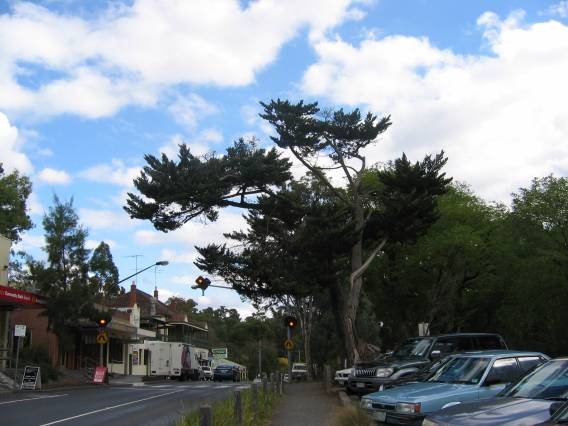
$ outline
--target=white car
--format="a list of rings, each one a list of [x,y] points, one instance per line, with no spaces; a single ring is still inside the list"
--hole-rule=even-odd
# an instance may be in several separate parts
[[[209,366],[202,366],[201,368],[203,372],[203,380],[213,380],[213,369]]]
[[[339,370],[335,372],[335,374],[334,381],[341,386],[345,386],[347,382],[348,378],[352,371],[352,367],[347,369]]]

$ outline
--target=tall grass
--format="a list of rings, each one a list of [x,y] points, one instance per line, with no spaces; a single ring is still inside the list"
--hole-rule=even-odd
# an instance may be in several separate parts
[[[334,421],[334,426],[371,426],[375,425],[375,424],[366,412],[358,406],[352,406],[354,405],[339,409]]]
[[[258,389],[258,413],[254,412],[252,393],[250,389],[241,391],[241,395],[243,426],[258,426],[267,422],[271,415],[276,401],[279,394],[269,391],[265,392],[261,389]],[[228,398],[212,405],[212,424],[215,426],[234,426],[236,423],[234,415],[235,408],[235,394]],[[176,423],[176,426],[199,426],[200,416],[199,408],[191,411]]]

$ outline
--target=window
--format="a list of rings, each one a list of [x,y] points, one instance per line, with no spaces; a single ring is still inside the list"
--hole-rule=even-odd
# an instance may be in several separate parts
[[[109,345],[110,347],[109,352],[110,358],[110,362],[115,363],[122,363],[123,361],[123,344],[120,342],[113,339],[111,339]]]
[[[503,359],[499,359],[495,361],[486,379],[487,384],[510,383],[517,379],[521,373],[515,358],[505,358]]]
[[[497,335],[489,335],[485,336],[477,336],[478,348],[476,348],[480,350],[495,349],[507,349],[502,339]]]
[[[528,357],[519,357],[518,359],[522,372],[525,373],[537,366],[545,362],[543,358],[536,356],[531,357],[527,356]]]

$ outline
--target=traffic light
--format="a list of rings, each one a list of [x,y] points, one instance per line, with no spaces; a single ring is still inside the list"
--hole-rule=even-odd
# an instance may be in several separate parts
[[[210,279],[202,277],[203,276],[198,276],[196,280],[195,279],[196,285],[192,286],[193,290],[198,288],[202,290],[202,295],[204,295],[204,292],[210,284],[211,283]]]
[[[295,317],[291,316],[286,316],[284,320],[285,320],[285,325],[291,329],[294,329],[297,325],[297,320]]]
[[[93,319],[97,324],[100,328],[106,328],[111,321],[112,317],[110,313],[108,312],[98,312]]]

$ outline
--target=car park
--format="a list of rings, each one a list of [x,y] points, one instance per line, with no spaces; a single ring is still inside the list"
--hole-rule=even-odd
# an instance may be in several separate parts
[[[547,425],[562,424],[563,417],[568,421],[568,405],[561,406],[568,398],[568,357],[551,360],[528,373],[501,393],[497,397],[475,403],[468,403],[442,410],[427,416],[423,423],[424,426],[435,426],[442,425],[446,426],[461,425],[466,426],[475,425],[486,426],[493,425],[497,426],[512,425]]]
[[[373,361],[357,363],[348,379],[346,390],[350,393],[363,395],[377,391],[408,380],[408,376],[416,375],[429,364],[449,354],[466,351],[507,349],[507,346],[500,335],[491,333],[455,333],[445,335],[416,337],[405,340],[394,352],[388,355],[382,355]]]
[[[391,424],[420,425],[424,417],[429,413],[466,402],[493,397],[503,390],[507,385],[520,377],[532,366],[544,363],[549,359],[546,355],[535,352],[529,352],[501,350],[502,351],[483,351],[464,353],[454,355],[427,380],[423,382],[409,384],[374,393],[364,396],[361,400],[361,405],[375,421]]]
[[[238,366],[228,365],[223,364],[216,367],[213,372],[213,380],[216,381],[231,380],[234,382],[240,381],[240,372]]]

